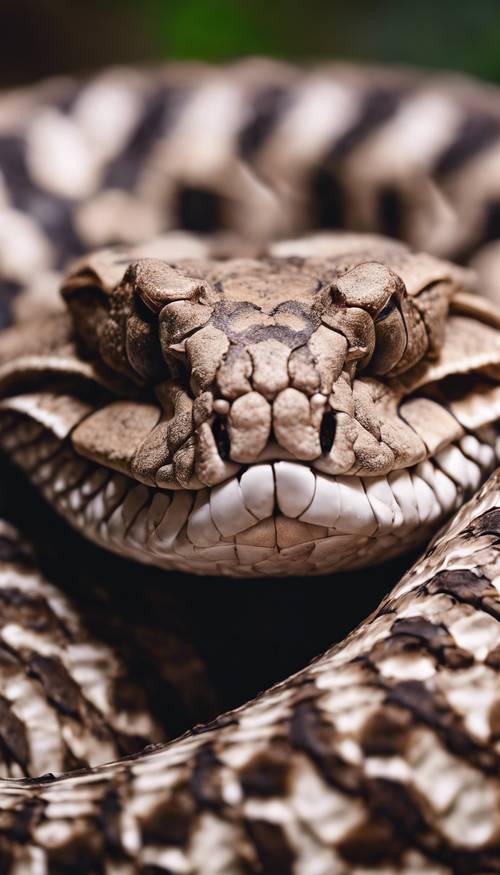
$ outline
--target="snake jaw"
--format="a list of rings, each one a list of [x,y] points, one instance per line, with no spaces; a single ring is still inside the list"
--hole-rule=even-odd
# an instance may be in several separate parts
[[[421,464],[380,477],[330,476],[296,461],[263,461],[244,467],[213,488],[175,489],[148,487],[77,454],[69,442],[56,438],[49,430],[19,411],[0,417],[2,446],[61,515],[92,540],[117,553],[168,569],[237,576],[317,574],[358,567],[384,560],[426,539],[444,518],[457,508],[495,466],[495,429],[480,429],[448,445]]]

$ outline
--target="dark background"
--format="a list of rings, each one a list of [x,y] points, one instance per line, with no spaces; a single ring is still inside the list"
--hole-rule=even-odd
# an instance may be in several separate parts
[[[111,63],[151,62],[169,58],[192,58],[219,60],[247,54],[269,54],[276,57],[303,60],[310,58],[336,58],[454,69],[472,73],[494,81],[500,81],[500,3],[495,0],[368,0],[231,0],[0,0],[0,86],[32,81],[42,76],[71,72],[81,72]]]

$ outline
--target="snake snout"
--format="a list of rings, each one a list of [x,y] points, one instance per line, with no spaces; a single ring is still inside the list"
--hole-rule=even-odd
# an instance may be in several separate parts
[[[221,459],[246,464],[251,464],[265,457],[292,459],[311,461],[332,451],[336,429],[336,413],[329,405],[326,397],[318,392],[310,398],[295,389],[290,387],[280,392],[272,404],[255,391],[239,397],[231,404],[225,399],[214,399],[214,413],[211,426],[214,442]]]

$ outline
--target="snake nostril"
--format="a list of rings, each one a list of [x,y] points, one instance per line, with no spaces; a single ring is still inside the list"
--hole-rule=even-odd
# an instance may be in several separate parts
[[[229,458],[230,448],[230,441],[228,432],[226,419],[219,415],[216,415],[213,422],[212,429],[218,452],[222,460],[226,460]]]
[[[322,451],[325,454],[329,453],[332,448],[334,441],[336,429],[336,414],[332,409],[328,408],[323,415],[319,433],[320,444]]]

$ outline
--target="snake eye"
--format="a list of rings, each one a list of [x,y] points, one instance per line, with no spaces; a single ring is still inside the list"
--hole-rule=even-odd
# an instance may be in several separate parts
[[[397,306],[397,297],[392,294],[384,306],[379,312],[375,318],[375,322],[379,323],[385,320],[389,316],[390,316]]]
[[[389,298],[386,303],[374,318],[376,341],[375,350],[372,356],[369,367],[373,373],[381,375],[389,373],[401,360],[407,345],[407,334],[398,295],[393,293]]]

